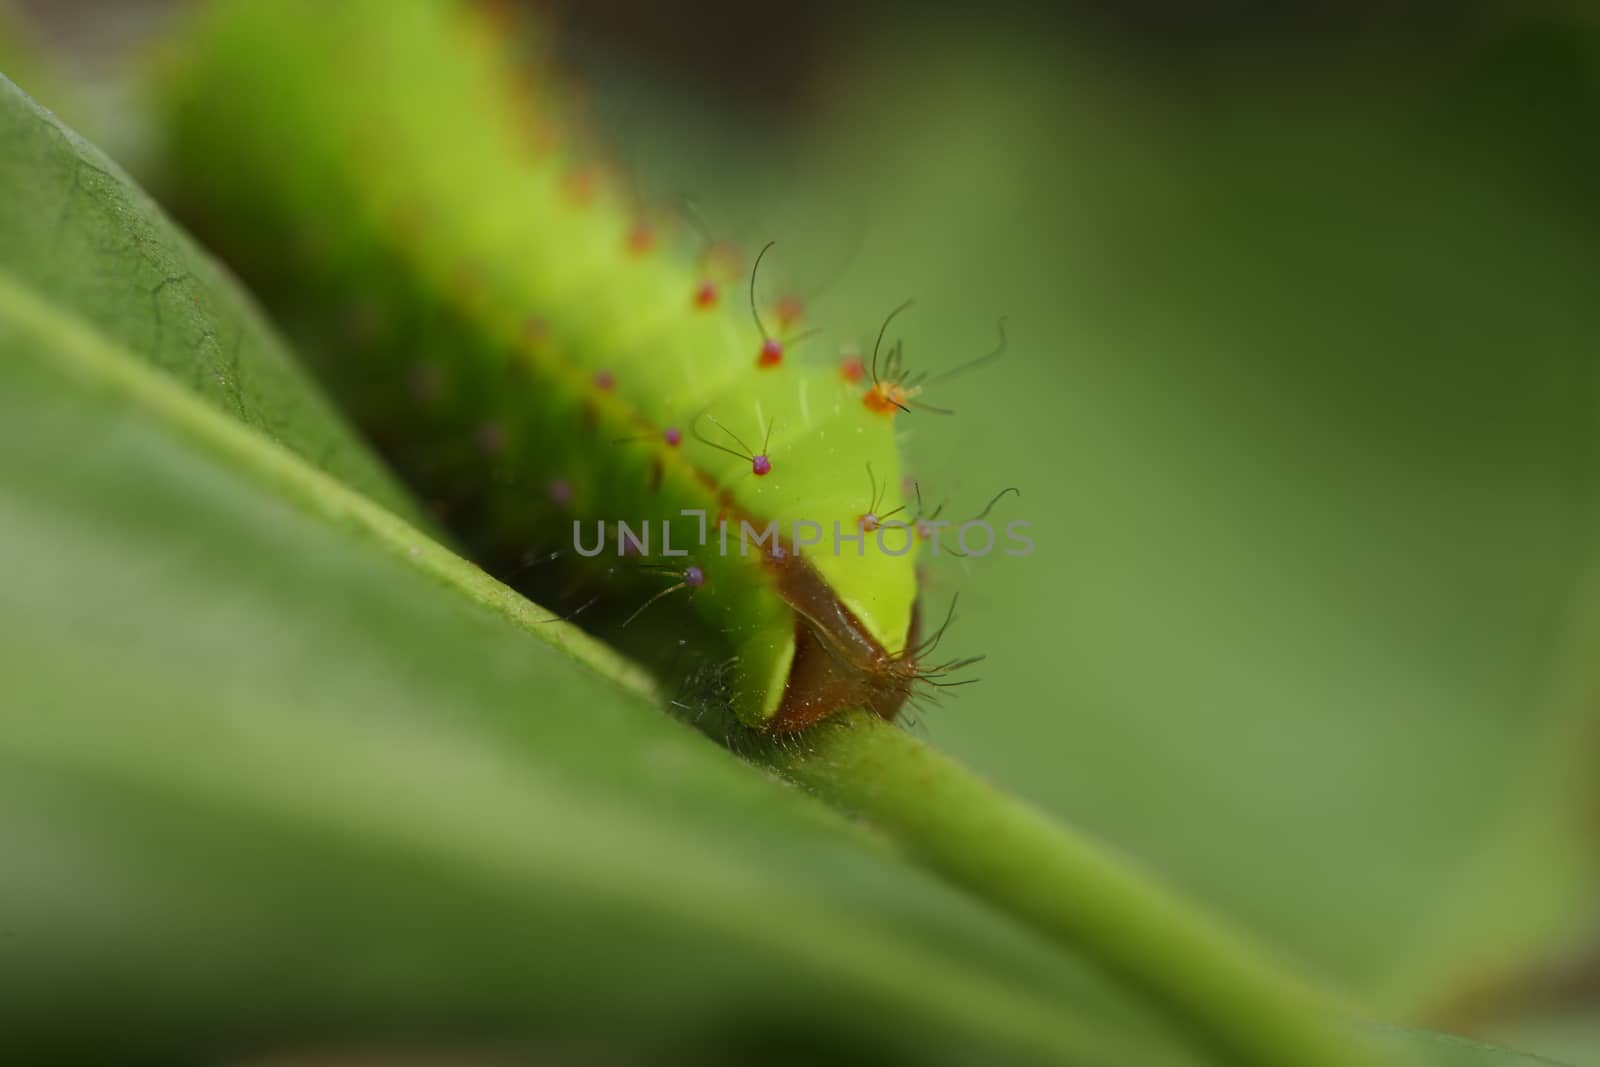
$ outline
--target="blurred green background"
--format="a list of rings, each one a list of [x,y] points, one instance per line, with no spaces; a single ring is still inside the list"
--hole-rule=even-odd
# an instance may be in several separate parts
[[[573,68],[592,84],[594,121],[641,186],[664,198],[690,194],[718,236],[779,243],[787,278],[821,293],[815,318],[836,337],[870,336],[882,314],[910,295],[919,305],[900,321],[911,362],[937,369],[987,349],[997,315],[1010,319],[1007,358],[931,399],[957,414],[916,419],[908,449],[925,492],[974,512],[1003,485],[1021,488],[1007,515],[1034,523],[1035,556],[946,562],[933,577],[935,604],[961,592],[958,650],[988,653],[982,683],[916,724],[937,746],[1167,875],[1381,1017],[1481,1035],[1576,1064],[1600,1061],[1600,804],[1591,770],[1600,746],[1600,142],[1600,23],[1572,5],[1395,16],[1380,5],[1262,14],[1251,5],[929,8],[670,8],[608,2],[562,10]],[[66,57],[37,92],[141,175],[160,169],[124,84],[126,58],[162,26],[162,5],[34,5],[44,40]]]

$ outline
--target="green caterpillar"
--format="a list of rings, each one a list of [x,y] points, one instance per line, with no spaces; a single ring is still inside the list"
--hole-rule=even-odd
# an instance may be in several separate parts
[[[319,372],[402,473],[437,505],[480,562],[665,673],[693,662],[728,664],[726,690],[739,721],[762,730],[794,731],[851,706],[893,718],[918,687],[963,664],[929,665],[917,625],[917,558],[929,524],[889,518],[908,511],[895,442],[895,418],[916,402],[916,388],[893,359],[867,381],[861,360],[810,368],[789,357],[797,309],[746,302],[739,274],[640,217],[637,206],[564,146],[552,90],[512,61],[492,20],[442,0],[226,0],[205,14],[165,85],[176,203],[320,357]],[[595,554],[594,524],[626,520]]]

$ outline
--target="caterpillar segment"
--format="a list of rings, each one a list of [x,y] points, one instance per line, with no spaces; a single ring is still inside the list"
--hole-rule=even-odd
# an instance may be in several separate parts
[[[727,664],[728,697],[739,720],[756,729],[792,732],[853,706],[893,719],[920,677],[913,639],[919,538],[859,529],[867,469],[884,488],[876,510],[906,510],[892,419],[865,401],[862,377],[786,356],[801,314],[791,301],[751,309],[727,278],[726,251],[652,216],[566,142],[557,86],[541,81],[541,60],[513,56],[506,33],[474,9],[440,0],[222,0],[198,16],[189,46],[164,73],[166,128],[177,165],[168,184],[194,227],[236,265],[313,358],[320,377],[476,560],[665,675],[691,662]],[[741,534],[775,525],[782,539],[741,553]],[[617,543],[615,521],[649,532],[649,546]],[[591,556],[597,522],[609,529],[603,550]],[[817,543],[793,550],[796,530]]]

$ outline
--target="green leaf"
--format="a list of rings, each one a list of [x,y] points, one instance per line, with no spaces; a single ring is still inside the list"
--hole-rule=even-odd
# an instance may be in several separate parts
[[[64,306],[131,355],[167,372],[214,406],[400,515],[416,517],[415,509],[398,484],[341,420],[262,322],[249,300],[216,263],[171,227],[150,199],[113,164],[0,75],[0,235],[0,262],[15,278],[54,303]]]
[[[821,1058],[873,1062],[1189,1063],[1141,1010],[1014,925],[908,868],[888,847],[659,713],[634,676],[410,527],[305,461],[311,457],[382,492],[388,484],[305,386],[216,271],[105,161],[5,84],[0,119],[7,150],[1,184],[59,210],[0,215],[0,551],[12,563],[0,584],[0,673],[7,691],[0,712],[0,1032],[16,1054],[119,1059],[232,1056],[362,1041],[463,1047],[530,1042],[663,1059]]]

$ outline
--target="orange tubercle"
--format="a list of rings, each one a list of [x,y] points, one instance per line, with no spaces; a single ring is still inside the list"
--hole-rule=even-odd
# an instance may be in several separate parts
[[[914,394],[914,390],[909,390],[897,384],[889,382],[878,382],[868,389],[863,398],[863,402],[868,409],[880,414],[892,415],[898,410],[903,410]]]
[[[656,234],[654,228],[647,222],[638,222],[631,227],[627,239],[627,250],[636,257],[647,255],[656,245]]]

